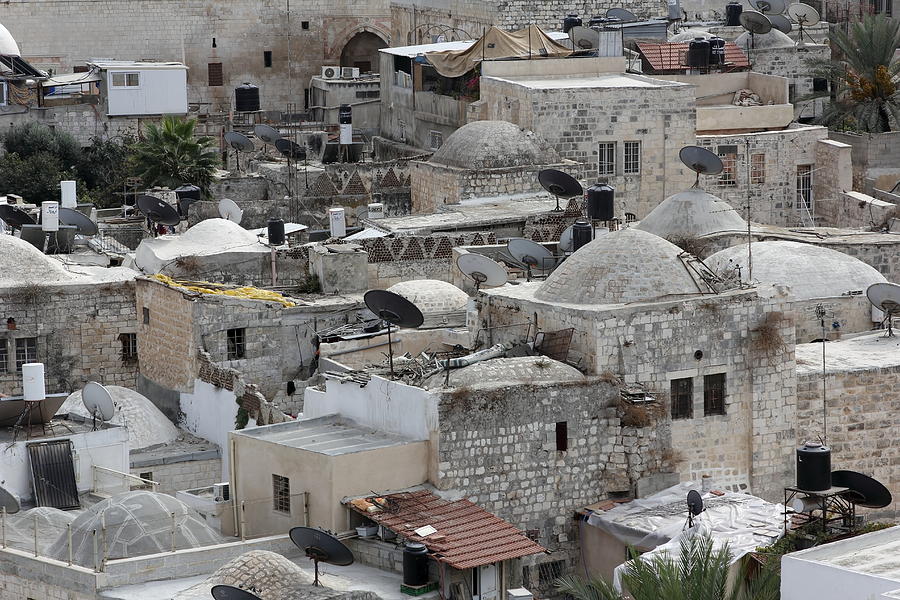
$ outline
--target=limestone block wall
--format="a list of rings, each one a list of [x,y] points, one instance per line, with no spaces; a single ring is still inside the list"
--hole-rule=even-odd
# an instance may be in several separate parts
[[[801,100],[813,93],[813,79],[807,62],[814,59],[830,59],[830,47],[824,44],[811,44],[807,43],[802,52],[795,48],[759,48],[750,50],[753,71],[771,75],[776,75],[788,78],[792,94],[789,99],[795,106],[795,118],[813,118],[821,115],[828,102],[828,97],[812,100]]]
[[[891,132],[875,134],[857,134],[841,132],[830,132],[829,137],[852,146],[853,181],[854,185],[853,189],[872,195],[874,188],[889,191],[900,178],[900,132]]]
[[[92,138],[136,137],[146,124],[159,120],[152,118],[120,117],[106,117],[103,107],[87,104],[38,108],[34,107],[21,107],[22,112],[8,112],[0,125],[0,134],[11,128],[31,122],[42,123],[55,129],[69,133],[83,146],[90,145]]]
[[[150,479],[160,484],[156,491],[174,496],[176,491],[209,486],[222,480],[222,462],[220,458],[204,460],[192,460],[180,462],[132,467],[130,471],[132,475],[138,476],[142,474],[151,473]]]
[[[191,392],[196,369],[195,356],[199,341],[194,325],[194,300],[187,296],[183,291],[171,288],[153,280],[138,278],[135,283],[135,289],[138,330],[137,342],[139,355],[145,357],[140,366],[141,376],[169,389],[185,392]]]

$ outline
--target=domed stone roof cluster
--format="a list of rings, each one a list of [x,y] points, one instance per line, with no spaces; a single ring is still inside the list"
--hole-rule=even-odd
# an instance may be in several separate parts
[[[514,124],[504,121],[474,121],[459,128],[447,138],[439,149],[434,153],[429,162],[464,169],[484,169],[505,168],[551,164],[560,162],[559,156],[551,147],[534,133],[524,131]]]
[[[417,306],[424,316],[435,316],[466,309],[469,297],[465,292],[452,284],[441,280],[423,279],[402,282],[392,285],[387,291],[397,294],[405,298]]]
[[[754,50],[784,48],[793,48],[797,45],[788,35],[774,28],[765,34],[754,34],[751,47],[751,34],[745,31],[735,40],[735,44],[742,49],[750,47]]]

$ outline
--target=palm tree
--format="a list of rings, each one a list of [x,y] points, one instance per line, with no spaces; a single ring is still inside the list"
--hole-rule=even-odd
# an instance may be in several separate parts
[[[681,542],[679,555],[675,557],[665,553],[656,554],[648,559],[635,558],[629,562],[622,577],[622,584],[633,600],[779,600],[779,584],[777,576],[767,569],[762,570],[758,576],[747,581],[742,576],[729,585],[728,572],[733,557],[727,545],[716,549],[710,537],[698,535],[683,538]],[[625,600],[626,596],[618,592],[612,584],[598,577],[587,580],[579,577],[566,576],[557,580],[556,587],[558,591],[577,600]]]
[[[867,15],[860,20],[849,24],[847,33],[836,29],[830,39],[840,58],[809,61],[814,76],[829,79],[836,96],[819,119],[820,123],[832,126],[844,126],[858,131],[875,133],[900,129],[900,61],[894,59],[894,51],[900,44],[900,20],[889,19],[879,15]]]
[[[195,138],[196,119],[187,119],[175,116],[165,116],[160,124],[151,123],[146,126],[143,139],[133,146],[133,163],[137,175],[149,186],[158,185],[174,188],[186,183],[197,185],[207,196],[214,173],[219,161],[213,138],[205,136]]]

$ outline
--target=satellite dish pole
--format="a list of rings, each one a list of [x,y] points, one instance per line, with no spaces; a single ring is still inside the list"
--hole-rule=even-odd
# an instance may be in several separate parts
[[[823,427],[822,444],[827,446],[827,411],[826,388],[826,335],[825,318],[827,314],[823,305],[820,303],[815,306],[815,315],[820,321],[822,340],[822,392],[823,414]]]

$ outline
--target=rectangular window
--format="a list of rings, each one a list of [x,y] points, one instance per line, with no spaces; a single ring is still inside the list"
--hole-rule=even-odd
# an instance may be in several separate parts
[[[828,80],[825,78],[813,78],[812,83],[812,88],[814,92],[827,92],[829,89],[828,84]]]
[[[272,66],[272,51],[264,51],[264,67],[269,68],[273,67]]]
[[[309,21],[301,21],[301,29],[303,30],[307,30],[310,28],[310,24]]]
[[[235,360],[245,358],[245,328],[236,328],[227,330],[227,360]]]
[[[290,483],[289,478],[274,474],[272,475],[273,487],[273,511],[290,514],[291,510],[291,506]]]
[[[119,337],[121,344],[121,357],[123,362],[131,362],[137,359],[137,341],[135,333],[122,333]]]
[[[142,320],[143,324],[149,324],[150,322],[150,311],[148,307],[143,307],[142,310]]]
[[[37,338],[18,338],[16,341],[16,371],[21,373],[22,365],[27,363],[36,362],[37,358]]]
[[[598,148],[598,175],[614,175],[616,171],[616,142],[600,142]]]
[[[223,64],[219,61],[214,63],[208,63],[208,86],[213,87],[219,87],[224,85],[223,68]]]
[[[432,130],[430,133],[430,149],[435,150],[439,149],[443,143],[443,136],[441,132]]]
[[[0,81],[0,106],[4,106],[8,104],[7,83],[4,81]]]
[[[751,184],[761,184],[766,182],[766,173],[765,154],[761,153],[751,154],[751,171],[750,176]]]
[[[0,373],[8,373],[9,357],[9,349],[8,342],[5,338],[0,341]]]
[[[117,88],[139,87],[140,83],[140,78],[139,73],[113,72],[110,74],[112,87]]]
[[[671,409],[672,419],[693,418],[693,381],[690,377],[681,379],[673,379],[671,382]]]
[[[624,163],[623,168],[624,174],[640,174],[641,152],[641,141],[626,141],[624,144]]]
[[[717,147],[717,154],[721,159],[724,167],[719,179],[720,185],[731,186],[736,185],[737,157],[737,145],[722,145]]]
[[[717,415],[724,415],[725,411],[726,375],[724,373],[704,376],[704,416]]]
[[[359,91],[355,92],[356,99],[376,99],[380,97],[380,90],[370,90],[368,91]]]
[[[555,431],[556,435],[556,451],[567,451],[568,447],[568,441],[567,424],[566,420],[561,422],[557,422]]]
[[[812,209],[812,184],[811,179],[812,165],[798,165],[796,179],[796,203],[798,210],[804,211],[808,211]]]
[[[153,481],[153,473],[151,472],[141,472],[140,474],[139,472],[139,477],[144,480]]]

